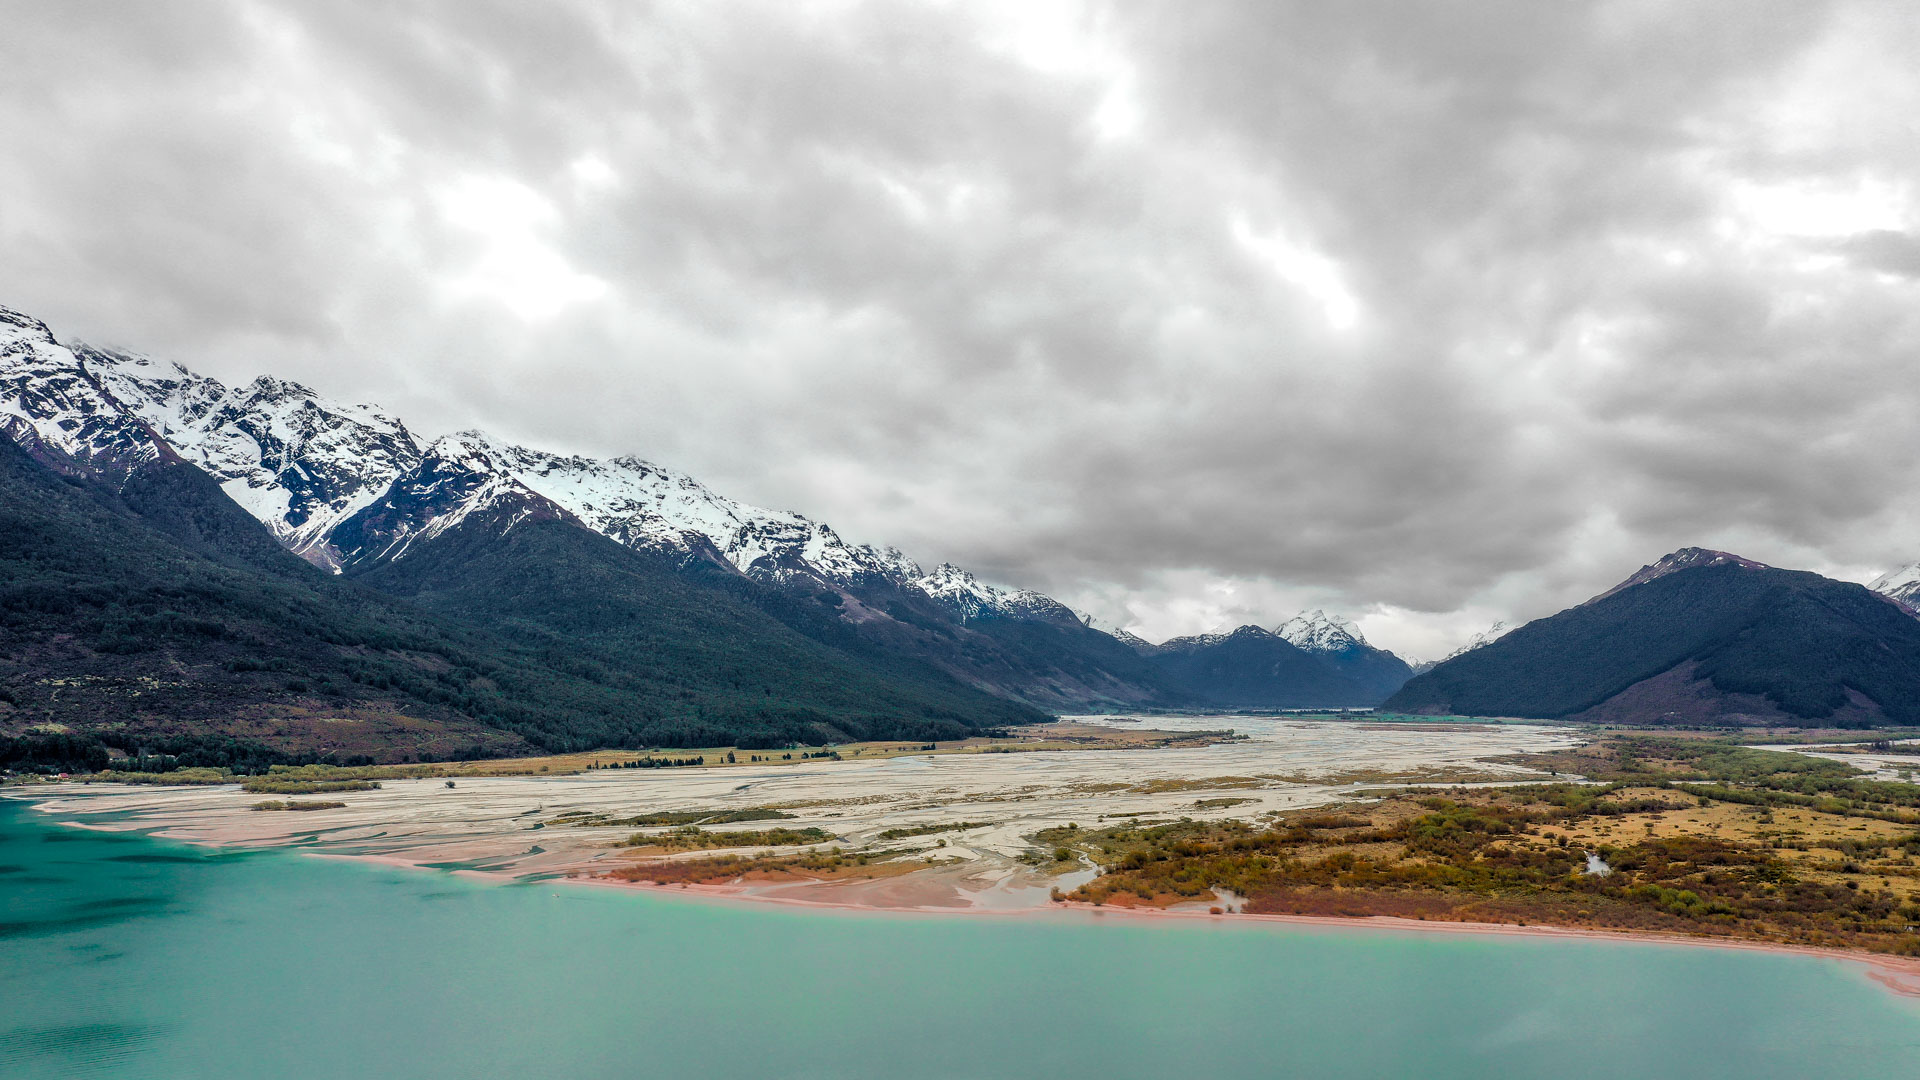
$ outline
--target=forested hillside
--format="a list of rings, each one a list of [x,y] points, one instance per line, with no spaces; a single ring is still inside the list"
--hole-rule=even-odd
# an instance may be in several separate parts
[[[956,738],[980,727],[1045,719],[1031,708],[966,687],[931,666],[864,644],[834,613],[831,592],[809,598],[735,577],[689,578],[666,561],[631,549],[564,520],[530,520],[502,533],[484,520],[461,525],[405,559],[377,564],[352,579],[408,599],[425,610],[489,626],[513,643],[600,686],[630,697],[634,728],[621,737],[651,744],[700,746],[733,743],[754,747],[863,738]]]
[[[1920,724],[1920,623],[1896,605],[1861,586],[1801,572],[1732,560],[1673,570],[1532,623],[1417,676],[1387,702],[1388,709],[1545,718],[1571,717],[1618,723],[1791,722]]]
[[[890,734],[924,737],[1033,718],[1033,714],[960,686],[894,688],[880,675],[861,681],[846,662],[768,618],[708,624],[710,652],[753,665],[761,677],[748,689],[734,671],[684,664],[685,651],[643,665],[638,650],[605,656],[583,642],[599,629],[576,626],[577,638],[536,639],[507,626],[498,632],[329,575],[294,558],[193,466],[165,460],[137,468],[123,490],[57,474],[0,439],[0,732],[64,727],[122,748],[233,745],[309,757],[400,759],[616,745],[673,745]],[[697,601],[682,592],[624,597],[634,617],[670,625],[674,606]],[[602,619],[616,618],[617,600],[609,595]],[[608,667],[615,658],[635,663],[631,672]]]

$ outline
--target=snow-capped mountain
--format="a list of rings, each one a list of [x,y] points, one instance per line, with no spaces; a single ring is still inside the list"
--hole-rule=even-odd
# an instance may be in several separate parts
[[[1485,646],[1509,633],[1514,628],[1505,621],[1497,621],[1486,630],[1475,634],[1464,644],[1437,662],[1441,663]]]
[[[1227,632],[1175,637],[1159,645],[1135,645],[1133,650],[1155,666],[1172,685],[1200,700],[1223,707],[1339,707],[1375,705],[1405,681],[1405,666],[1389,655],[1369,648],[1347,655],[1311,651],[1264,627],[1248,624]]]
[[[478,514],[487,514],[503,530],[532,514],[562,515],[629,547],[691,560],[706,557],[755,579],[776,584],[807,580],[841,588],[889,583],[921,592],[965,621],[990,616],[1042,619],[1073,618],[1067,608],[1035,592],[999,589],[948,563],[927,572],[897,549],[847,543],[829,526],[797,513],[760,508],[721,496],[695,479],[632,456],[607,460],[554,454],[507,443],[472,430],[441,438],[427,448],[414,468],[397,476],[389,489],[335,535],[343,563],[403,558],[413,543],[433,537]]]
[[[296,554],[329,569],[403,558],[419,544],[478,517],[504,530],[529,517],[565,517],[631,548],[715,562],[770,584],[809,580],[840,588],[886,584],[918,591],[963,621],[996,617],[1079,623],[1070,610],[1037,592],[999,589],[948,563],[927,571],[896,549],[846,542],[832,527],[797,513],[755,507],[720,495],[692,477],[631,456],[607,460],[559,455],[507,443],[479,432],[459,432],[423,446],[402,422],[375,407],[336,403],[297,383],[264,376],[237,388],[145,355],[62,343],[38,320],[0,307],[0,429],[17,442],[73,471],[120,476],[165,454],[174,453],[217,478],[226,492]]]
[[[1309,653],[1320,657],[1347,676],[1383,698],[1397,689],[1412,677],[1413,669],[1403,660],[1391,652],[1371,645],[1354,623],[1317,609],[1311,612],[1303,612],[1276,628],[1276,635]]]
[[[1274,633],[1293,644],[1310,652],[1329,653],[1346,653],[1368,645],[1358,627],[1351,622],[1317,609],[1309,613],[1304,611],[1275,628]]]
[[[446,533],[471,520],[484,520],[492,531],[501,535],[528,518],[567,518],[571,516],[553,502],[521,484],[500,466],[490,441],[471,433],[459,433],[433,441],[413,467],[396,477],[386,489],[338,525],[326,538],[327,547],[339,566],[352,568],[401,559],[416,545]]]
[[[89,373],[72,350],[57,342],[43,322],[0,307],[0,431],[45,464],[65,472],[121,483],[141,465],[161,458],[170,451],[145,422],[130,413]]]
[[[494,468],[549,499],[595,531],[630,547],[694,556],[714,554],[743,573],[773,581],[808,575],[847,585],[873,579],[904,581],[921,577],[920,568],[896,549],[847,544],[832,528],[796,513],[758,508],[719,495],[695,479],[632,456],[607,460],[558,455],[500,442],[476,431],[456,436],[476,447]]]
[[[1150,649],[1157,651],[1190,651],[1218,646],[1239,635],[1249,638],[1273,637],[1272,633],[1259,626],[1248,624],[1226,632],[1210,632],[1194,635],[1183,635],[1170,638],[1156,645],[1148,645]]]
[[[1071,609],[1051,598],[1030,590],[1006,590],[981,582],[972,573],[944,562],[929,572],[895,580],[920,591],[960,615],[963,621],[994,615],[1081,625],[1083,621]]]
[[[1910,610],[1920,610],[1920,563],[1911,563],[1880,576],[1868,585],[1870,589],[1897,601]]]
[[[338,566],[330,535],[340,524],[381,495],[404,472],[418,464],[423,454],[412,433],[398,420],[371,406],[334,403],[299,384],[263,375],[244,386],[230,388],[171,363],[83,346],[75,350],[83,364],[125,409],[144,420],[183,457],[215,477],[231,498],[264,524],[288,549],[324,567]]]

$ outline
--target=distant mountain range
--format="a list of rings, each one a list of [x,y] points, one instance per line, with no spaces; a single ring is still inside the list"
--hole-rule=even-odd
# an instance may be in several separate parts
[[[1155,646],[1134,638],[1133,649],[1152,663],[1168,683],[1206,705],[1225,708],[1316,707],[1335,705],[1372,705],[1393,692],[1411,676],[1411,667],[1392,653],[1369,645],[1355,625],[1317,611],[1297,616],[1271,631],[1249,624],[1227,633],[1174,638]]]
[[[1920,623],[1897,597],[1807,572],[1782,570],[1723,552],[1690,547],[1668,555],[1585,603],[1512,630],[1495,640],[1460,653],[1408,681],[1383,706],[1394,710],[1641,724],[1769,724],[1814,722],[1847,726],[1920,723]],[[1900,589],[1899,575],[1889,575],[1887,589]]]
[[[1045,594],[993,586],[949,563],[925,568],[895,548],[847,542],[825,522],[730,500],[691,477],[634,457],[596,459],[548,453],[468,431],[425,441],[378,407],[335,403],[296,383],[264,376],[236,388],[147,356],[60,342],[39,320],[0,307],[0,410],[5,486],[0,499],[0,734],[54,725],[147,741],[204,737],[309,754],[436,755],[612,745],[703,745],[958,735],[1070,711],[1384,706],[1389,709],[1647,723],[1920,722],[1920,563],[1886,574],[1868,589],[1696,547],[1669,554],[1584,604],[1514,629],[1498,623],[1440,662],[1412,667],[1339,617],[1312,610],[1280,624],[1150,643],[1117,627],[1099,627]]]
[[[62,654],[59,620],[33,622],[0,665],[0,733],[34,723],[100,722],[113,695],[81,709],[70,679],[156,679],[171,670],[182,687],[217,684],[230,713],[318,716],[350,706],[473,735],[475,746],[694,745],[976,730],[1070,709],[1371,705],[1406,678],[1407,666],[1318,612],[1280,628],[1152,644],[1102,631],[1049,596],[995,587],[948,563],[927,570],[895,549],[847,543],[827,524],[730,500],[688,476],[630,456],[605,460],[549,454],[470,431],[425,441],[378,407],[335,403],[299,384],[266,376],[236,388],[147,356],[60,342],[41,321],[0,307],[0,429],[27,457],[13,464],[13,482],[39,491],[25,460],[81,486],[93,503],[0,520],[38,551],[98,512],[115,518],[114,543],[93,552],[98,576],[29,559],[0,567],[11,604],[59,579],[82,626],[107,625],[130,603],[143,619],[173,611],[248,638],[233,613],[170,600],[196,558],[312,593],[300,603],[367,605],[469,642],[485,662],[420,661],[461,668],[461,691],[371,699],[334,676],[350,658],[295,649],[312,677],[230,678],[255,661],[200,641],[137,632],[103,653],[100,638]],[[488,710],[481,697],[509,694],[497,678],[471,672],[511,662],[539,665],[563,703],[529,692],[513,705],[545,720]],[[176,702],[129,723],[151,734],[210,719]],[[140,548],[169,552],[166,573],[124,575]],[[317,722],[278,736],[280,746],[308,745],[331,731]],[[365,644],[330,647],[365,656]]]

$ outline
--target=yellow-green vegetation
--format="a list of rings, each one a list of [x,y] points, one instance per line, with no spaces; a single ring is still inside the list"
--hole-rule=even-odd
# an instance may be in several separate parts
[[[626,817],[614,817],[581,810],[564,812],[545,823],[555,825],[597,827],[640,827],[691,826],[791,819],[792,815],[770,807],[753,807],[734,810],[660,812]]]
[[[899,876],[939,864],[934,862],[898,858],[918,851],[891,851],[850,854],[836,850],[782,855],[764,854],[750,856],[726,855],[679,860],[657,860],[616,868],[603,876],[615,880],[661,884],[719,884],[741,880],[766,881],[814,880],[818,881]]]
[[[1146,794],[1156,794],[1174,792],[1245,788],[1256,788],[1266,786],[1266,781],[1258,777],[1229,775],[1205,778],[1157,778],[1144,781],[1133,786],[1131,790]]]
[[[1606,734],[1579,750],[1533,758],[1527,763],[1591,775],[1603,783],[1378,792],[1378,801],[1276,815],[1260,823],[1183,821],[1092,830],[1056,829],[1036,834],[1037,853],[1084,852],[1107,871],[1068,897],[1097,904],[1158,905],[1213,899],[1216,889],[1238,895],[1247,912],[1329,915],[1392,915],[1412,918],[1655,930],[1920,954],[1920,786],[1865,780],[1842,763],[1740,747],[1730,738]],[[1590,874],[1590,852],[1607,872]]]
[[[376,781],[354,779],[344,780],[303,780],[269,777],[244,780],[241,789],[247,793],[291,795],[376,790],[382,785]]]
[[[711,832],[696,826],[684,826],[661,834],[634,833],[624,844],[628,847],[657,848],[666,851],[679,851],[724,848],[799,846],[823,843],[835,839],[833,835],[816,827],[795,830],[781,827],[765,830],[748,830]]]
[[[944,823],[936,823],[890,828],[878,834],[878,840],[888,841],[953,831],[961,831],[984,827],[990,823],[963,821]]]
[[[251,809],[257,811],[310,811],[342,808],[346,806],[345,802],[329,801],[288,801],[266,800],[254,804]]]
[[[107,782],[159,786],[193,786],[232,783],[236,778],[225,770],[199,767],[180,769],[163,773],[107,770],[83,778],[83,782]]]
[[[1668,736],[1609,733],[1582,747],[1554,753],[1521,756],[1510,760],[1558,773],[1574,772],[1606,783],[1668,783],[1693,795],[1757,806],[1818,806],[1823,812],[1920,826],[1920,785],[1867,779],[1847,763],[1748,747],[1740,737]]]
[[[1776,728],[1741,733],[1739,737],[1741,742],[1751,745],[1815,745],[1869,743],[1886,740],[1910,739],[1920,737],[1920,729],[1907,728],[1857,729],[1818,728]]]

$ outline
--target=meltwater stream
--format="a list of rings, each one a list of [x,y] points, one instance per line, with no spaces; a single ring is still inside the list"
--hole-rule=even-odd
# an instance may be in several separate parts
[[[1280,1077],[1887,1077],[1920,1075],[1920,1009],[1840,961],[1703,948],[1279,926],[1232,920],[1161,920],[1073,914],[945,915],[855,913],[709,901],[545,882],[509,886],[283,851],[224,852],[67,827],[0,797],[0,1078],[481,1077],[1158,1078],[1197,1075]]]

